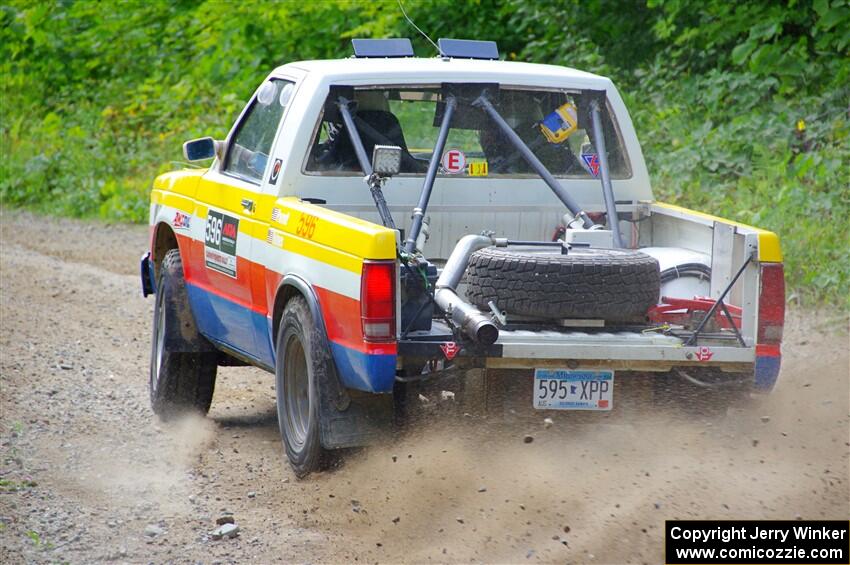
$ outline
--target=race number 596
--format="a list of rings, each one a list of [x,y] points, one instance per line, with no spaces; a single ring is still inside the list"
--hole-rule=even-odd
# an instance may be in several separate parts
[[[310,239],[312,239],[318,222],[318,218],[308,214],[302,214],[296,229],[296,235]]]
[[[221,216],[210,214],[207,217],[205,236],[205,241],[210,244],[217,246],[221,245],[221,240],[222,224],[223,220]]]

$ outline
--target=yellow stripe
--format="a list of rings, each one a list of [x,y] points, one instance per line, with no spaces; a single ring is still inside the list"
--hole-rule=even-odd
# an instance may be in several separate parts
[[[320,244],[291,235],[284,237],[283,249],[298,254],[305,256],[320,262],[360,274],[362,270],[363,259],[350,254],[326,247]]]
[[[196,215],[206,217],[209,206],[225,211],[239,218],[238,231],[264,241],[267,234],[267,218],[261,218],[256,212],[261,201],[272,199],[271,195],[266,195],[223,182],[217,182],[206,178],[201,181],[197,197],[198,198]],[[243,198],[253,202],[255,207],[255,213],[251,214],[246,213],[242,203]]]
[[[158,204],[176,209],[189,215],[193,214],[195,210],[195,205],[193,200],[182,195],[171,192],[166,192],[158,190],[153,190],[151,194],[151,200],[154,204]]]
[[[318,261],[354,272],[361,272],[363,259],[396,259],[396,232],[382,226],[302,201],[296,197],[277,198],[273,195],[263,194],[206,178],[199,180],[204,171],[191,170],[165,174],[156,179],[151,195],[152,202],[172,207],[205,219],[210,206],[225,211],[239,217],[239,232],[248,235],[265,245],[269,226],[284,233],[284,249],[309,257]],[[253,200],[255,208],[253,214],[246,213],[242,205],[243,198]],[[274,207],[279,208],[280,218],[276,223],[271,220]]]
[[[658,202],[654,202],[653,205],[662,208],[677,212],[710,220],[737,226],[756,232],[758,240],[758,260],[761,262],[783,262],[780,241],[778,235],[772,232],[737,222],[670,204]]]
[[[153,185],[154,189],[182,194],[190,197],[194,197],[200,179],[206,171],[205,169],[187,169],[185,170],[175,171],[163,174],[155,178]]]
[[[396,232],[382,226],[357,218],[302,201],[295,197],[286,197],[278,200],[275,205],[280,211],[280,220],[272,224],[286,232],[318,244],[328,249],[334,249],[355,257],[366,259],[396,259]],[[314,230],[309,228],[311,222],[315,224]],[[320,248],[313,246],[314,251]]]

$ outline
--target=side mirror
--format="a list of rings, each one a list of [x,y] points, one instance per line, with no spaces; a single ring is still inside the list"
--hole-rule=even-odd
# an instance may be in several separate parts
[[[401,147],[389,145],[375,145],[373,150],[372,163],[373,173],[380,177],[386,178],[394,176],[400,172],[401,164],[402,151]]]
[[[210,137],[204,137],[185,142],[183,145],[183,153],[185,158],[190,162],[208,159],[216,157],[222,145],[222,142],[217,141]]]

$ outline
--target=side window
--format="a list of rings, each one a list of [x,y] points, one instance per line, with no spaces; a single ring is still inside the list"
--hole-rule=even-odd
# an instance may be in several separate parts
[[[223,171],[251,182],[259,183],[262,179],[277,129],[285,108],[290,99],[295,86],[292,82],[281,80],[271,80],[265,82],[260,88],[251,106],[238,126],[225,156]]]

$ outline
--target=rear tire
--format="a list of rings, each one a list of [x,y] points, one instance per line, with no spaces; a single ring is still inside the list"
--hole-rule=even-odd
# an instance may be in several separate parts
[[[198,331],[189,305],[179,250],[174,249],[167,252],[161,265],[157,285],[149,381],[151,405],[154,412],[164,421],[192,412],[204,415],[208,412],[213,395],[217,369],[217,354],[206,340]]]
[[[318,355],[320,334],[316,329],[308,304],[302,296],[296,296],[287,303],[282,316],[276,342],[276,361],[275,368],[278,423],[283,444],[292,469],[298,478],[303,478],[312,472],[319,470],[327,460],[326,453],[322,446],[319,415],[319,391],[317,377],[324,372]]]

